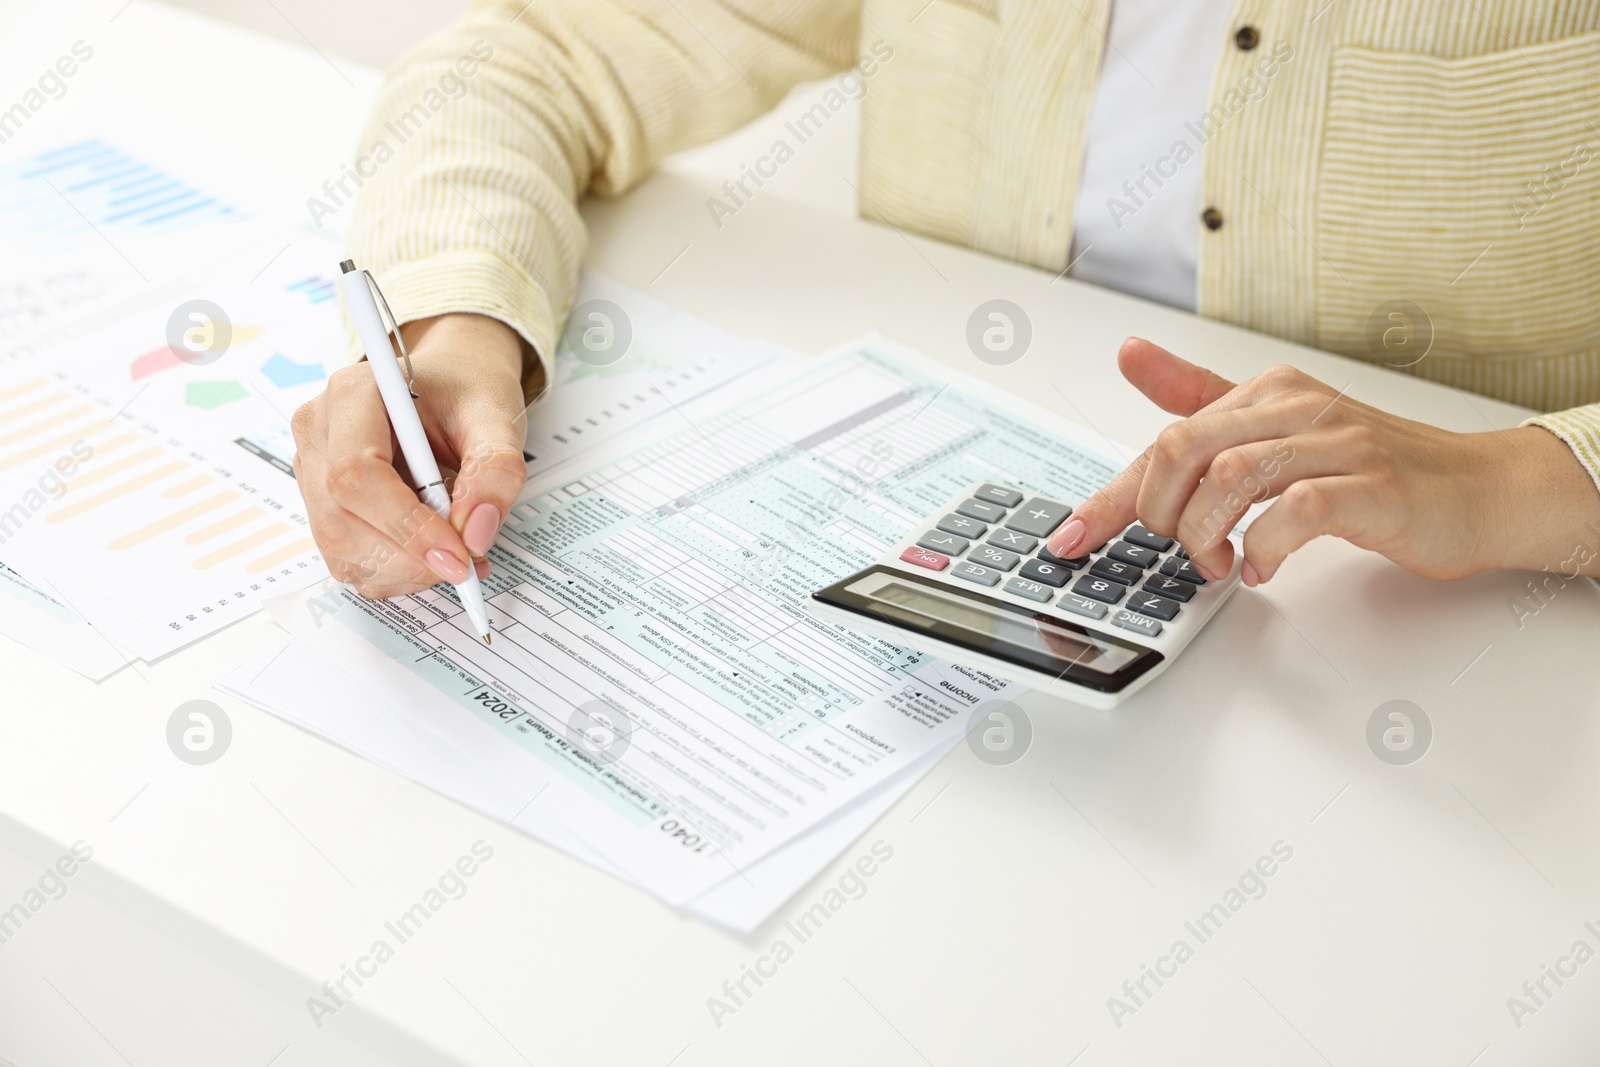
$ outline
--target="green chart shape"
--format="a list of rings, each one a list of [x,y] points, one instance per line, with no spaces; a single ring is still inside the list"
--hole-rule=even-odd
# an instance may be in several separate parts
[[[234,380],[211,382],[192,382],[187,385],[186,390],[185,401],[188,405],[206,410],[212,410],[250,395],[245,386]]]

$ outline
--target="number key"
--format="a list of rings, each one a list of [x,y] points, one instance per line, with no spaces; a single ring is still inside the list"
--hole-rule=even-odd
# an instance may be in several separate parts
[[[1110,604],[1118,603],[1126,592],[1123,586],[1103,579],[1085,575],[1074,584],[1072,591],[1083,596]]]
[[[1111,558],[1143,569],[1152,566],[1159,558],[1158,553],[1150,548],[1144,547],[1125,541],[1118,541],[1110,547],[1106,554]]]
[[[1179,604],[1160,596],[1142,591],[1136,591],[1129,600],[1128,609],[1167,621],[1173,620],[1179,611]]]
[[[1144,582],[1143,589],[1181,602],[1187,602],[1194,596],[1196,588],[1193,584],[1163,575],[1152,575]]]
[[[1046,563],[1037,559],[1031,559],[1024,563],[1019,573],[1020,577],[1041,582],[1056,588],[1064,586],[1072,574],[1069,570],[1056,564]]]
[[[1193,562],[1187,559],[1180,560],[1175,558],[1168,558],[1161,568],[1160,573],[1167,576],[1179,578],[1196,585],[1205,585],[1207,580],[1195,570]]]
[[[1128,586],[1133,585],[1143,573],[1141,568],[1112,559],[1103,558],[1096,561],[1090,568],[1090,574]]]

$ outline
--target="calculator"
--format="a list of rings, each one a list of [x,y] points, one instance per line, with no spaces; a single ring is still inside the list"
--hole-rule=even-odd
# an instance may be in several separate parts
[[[1174,540],[1134,523],[1114,540],[1074,559],[1057,558],[1043,546],[1073,511],[1067,503],[1004,485],[983,483],[968,487],[869,567],[813,593],[809,607],[819,617],[1097,707],[1113,707],[1151,681],[1180,653],[1237,587],[1242,554],[1237,543],[1233,571],[1221,580],[1206,581]]]

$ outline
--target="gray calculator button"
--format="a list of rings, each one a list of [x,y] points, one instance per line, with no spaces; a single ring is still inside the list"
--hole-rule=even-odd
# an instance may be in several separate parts
[[[1042,603],[1048,603],[1053,595],[1048,587],[1038,582],[1018,577],[1013,577],[1004,585],[1004,590],[1027,599]]]
[[[1038,498],[1032,498],[1014,512],[1010,520],[1005,523],[1006,528],[1040,538],[1048,537],[1071,513],[1071,507]]]
[[[969,499],[959,504],[955,509],[957,513],[987,523],[997,522],[1005,518],[1005,509],[996,505],[976,499]]]
[[[1173,546],[1174,542],[1172,538],[1156,534],[1139,524],[1135,524],[1127,529],[1123,535],[1124,539],[1137,545],[1151,549],[1157,553],[1165,552]]]
[[[1047,562],[1060,564],[1071,570],[1080,570],[1090,562],[1090,555],[1087,553],[1078,557],[1064,558],[1056,555],[1046,547],[1038,549],[1038,558]]]
[[[1023,493],[1010,488],[989,484],[985,484],[974,493],[975,498],[1009,508],[1014,507],[1023,500]]]
[[[973,562],[996,568],[1002,571],[1010,571],[1019,563],[1020,557],[1014,553],[988,545],[983,545],[974,549],[968,557]]]
[[[1160,560],[1158,553],[1154,550],[1125,541],[1118,541],[1110,546],[1106,555],[1115,560],[1130,564],[1143,569],[1151,566]]]
[[[1114,625],[1150,636],[1155,636],[1160,634],[1162,630],[1162,622],[1148,616],[1121,609],[1113,619]]]
[[[956,535],[935,531],[930,531],[922,536],[916,543],[920,547],[951,556],[958,556],[968,548],[969,543],[968,539]]]
[[[1072,591],[1085,597],[1111,604],[1119,603],[1125,592],[1125,587],[1114,582],[1091,576],[1083,576],[1074,585]]]
[[[970,539],[979,539],[987,532],[988,528],[984,523],[966,517],[952,514],[944,517],[935,525],[938,530]]]
[[[1197,587],[1185,581],[1161,575],[1151,575],[1145,582],[1142,589],[1181,602],[1187,602],[1194,596]]]
[[[986,586],[993,586],[997,584],[1002,576],[1000,572],[968,562],[957,563],[949,572],[955,576],[974,583]]]
[[[1018,574],[1023,578],[1038,581],[1056,588],[1063,587],[1071,576],[1071,572],[1068,568],[1036,559],[1031,559],[1024,563]]]
[[[1195,569],[1191,560],[1172,557],[1166,560],[1160,569],[1162,575],[1179,578],[1196,585],[1205,585],[1206,581]]]
[[[1098,620],[1104,618],[1108,610],[1107,606],[1103,603],[1083,597],[1071,592],[1065,592],[1057,604],[1057,608]]]
[[[1009,530],[999,529],[991,532],[986,543],[1003,549],[1021,554],[1031,553],[1037,544],[1037,538]]]
[[[1091,575],[1129,586],[1133,585],[1143,574],[1141,569],[1130,564],[1107,558],[1102,558],[1095,561],[1089,570]]]
[[[1129,599],[1128,608],[1139,613],[1170,621],[1178,614],[1180,605],[1173,601],[1151,593],[1136,590]]]

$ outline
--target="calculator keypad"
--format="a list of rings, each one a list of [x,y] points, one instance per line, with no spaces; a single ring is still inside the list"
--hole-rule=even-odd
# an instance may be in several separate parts
[[[1105,623],[1149,637],[1159,636],[1206,584],[1181,546],[1135,522],[1109,543],[1069,560],[1051,554],[1043,545],[1072,512],[1069,506],[1003,486],[985,484],[951,505],[952,511],[924,530],[900,558],[908,563],[980,586],[1029,605],[1046,605],[1050,611]]]

